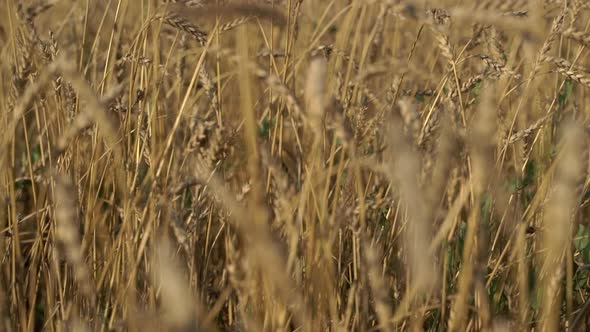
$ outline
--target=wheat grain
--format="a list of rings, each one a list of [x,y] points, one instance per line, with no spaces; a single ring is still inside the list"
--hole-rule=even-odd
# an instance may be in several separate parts
[[[588,87],[590,87],[590,75],[584,69],[574,67],[570,62],[565,59],[551,56],[547,56],[543,59],[552,63],[556,66],[556,70],[563,75],[572,80]]]

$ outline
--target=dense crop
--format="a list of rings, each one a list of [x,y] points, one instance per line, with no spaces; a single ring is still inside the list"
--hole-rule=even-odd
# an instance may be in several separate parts
[[[589,159],[590,79],[590,4],[583,0],[333,0],[185,1],[129,0],[0,0],[0,331],[377,331],[450,331],[587,330],[590,325],[590,194]]]

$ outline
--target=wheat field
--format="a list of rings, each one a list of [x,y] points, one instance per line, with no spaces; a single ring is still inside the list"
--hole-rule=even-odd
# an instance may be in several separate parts
[[[590,207],[589,147],[590,130],[590,2],[583,0],[64,0],[0,1],[0,331],[584,331],[590,329]]]

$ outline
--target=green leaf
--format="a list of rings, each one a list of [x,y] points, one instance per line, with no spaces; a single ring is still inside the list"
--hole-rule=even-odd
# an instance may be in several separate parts
[[[574,244],[577,250],[578,250],[584,254],[584,251],[589,251],[587,250],[586,250],[590,244],[590,230],[586,227],[584,225],[580,224],[577,231],[576,235],[574,238]]]
[[[530,304],[532,309],[536,311],[540,308],[542,291],[541,293],[540,288],[541,287],[537,287],[537,283],[536,276],[538,272],[534,265],[529,265],[528,278],[528,282],[530,298]]]
[[[491,194],[486,192],[482,195],[481,208],[481,216],[482,220],[488,221],[491,215],[492,210],[493,198]]]
[[[537,169],[536,164],[534,160],[530,160],[528,161],[525,167],[524,173],[524,177],[521,184],[523,188],[528,186],[534,183],[536,173]]]
[[[481,91],[481,81],[477,82],[476,82],[471,90],[473,93],[475,97],[479,96]]]
[[[588,277],[589,271],[585,270],[578,270],[575,275],[574,278],[574,289],[577,290],[584,289],[585,286],[589,276]]]
[[[31,161],[33,165],[37,163],[41,158],[41,148],[39,144],[32,149],[31,150]]]
[[[424,95],[420,94],[416,94],[415,97],[415,98],[418,102],[423,103],[425,100]]]
[[[264,119],[259,129],[259,135],[263,138],[265,138],[269,136],[271,126],[275,125],[274,124],[274,119]]]
[[[571,80],[567,80],[564,82],[564,86],[560,93],[558,97],[558,102],[559,108],[563,108],[566,105],[569,98],[572,95],[574,86],[572,81]]]

